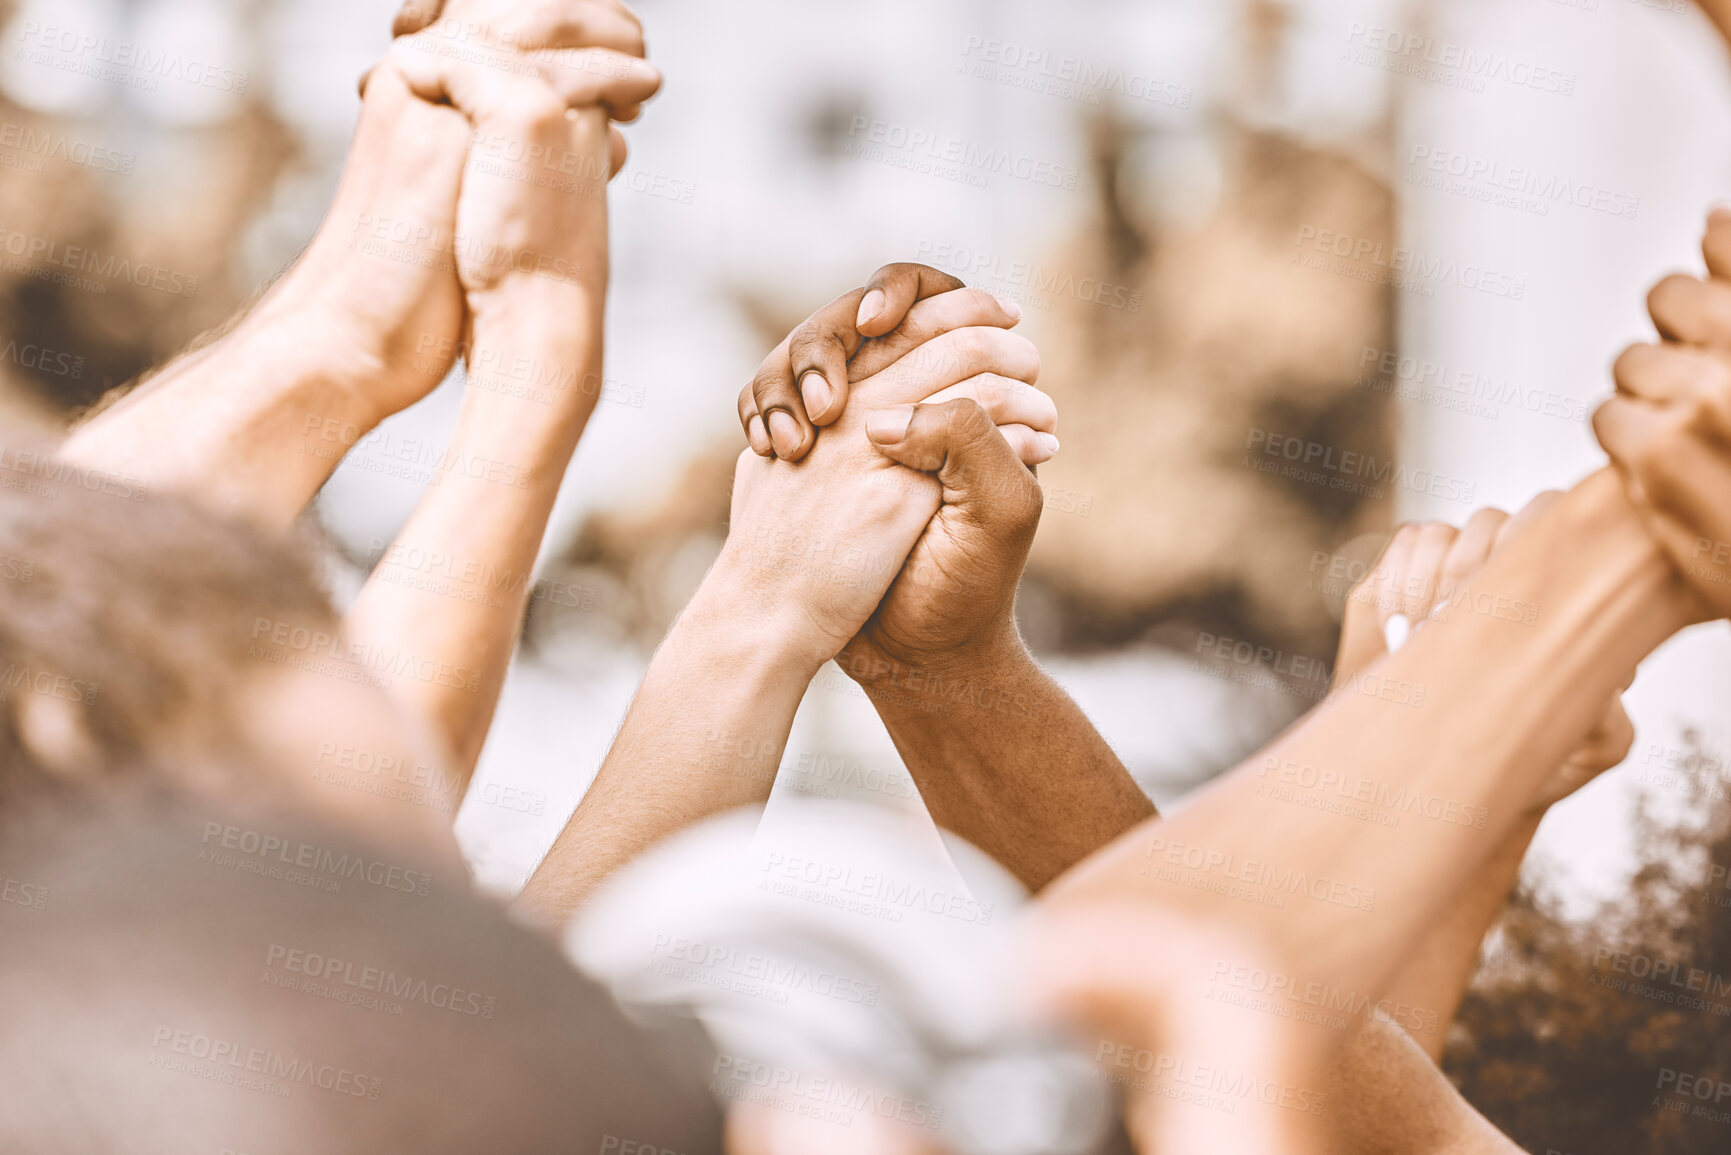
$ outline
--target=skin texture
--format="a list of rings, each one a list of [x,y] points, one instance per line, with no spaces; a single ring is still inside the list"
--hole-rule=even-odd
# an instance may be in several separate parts
[[[535,920],[561,925],[601,880],[657,840],[702,817],[767,797],[798,703],[813,674],[857,633],[878,605],[950,493],[940,477],[966,468],[1022,468],[992,416],[1000,401],[973,399],[981,373],[1022,382],[1031,395],[1038,361],[1027,341],[991,324],[949,326],[915,347],[906,339],[885,342],[873,364],[895,357],[855,386],[856,404],[800,463],[777,462],[744,452],[736,470],[731,526],[721,556],[659,649],[594,784],[525,889],[519,903]],[[978,300],[962,295],[932,305],[954,320],[983,316]],[[882,432],[886,412],[897,437]]]
[[[1625,758],[1633,740],[1633,726],[1616,698],[1594,731],[1558,768],[1500,846],[1471,877],[1390,984],[1385,997],[1399,1020],[1412,1027],[1416,1043],[1432,1061],[1440,1061],[1449,1028],[1475,968],[1482,940],[1516,884],[1524,855],[1547,808]],[[1473,612],[1479,602],[1478,573],[1496,548],[1558,498],[1555,494],[1542,494],[1515,519],[1494,508],[1477,511],[1462,530],[1440,523],[1402,525],[1370,573],[1348,595],[1335,674],[1336,687],[1348,686],[1387,652],[1387,622],[1396,615],[1424,630],[1427,619]]]
[[[1522,815],[1543,796],[1555,770],[1603,717],[1603,702],[1625,683],[1636,661],[1676,630],[1700,618],[1699,607],[1641,524],[1613,475],[1603,470],[1545,507],[1477,571],[1484,590],[1542,608],[1531,626],[1472,612],[1433,622],[1367,672],[1376,676],[1336,694],[1263,753],[1209,785],[1179,813],[1124,836],[1047,889],[1042,904],[1065,917],[1097,909],[1125,912],[1140,904],[1208,926],[1252,948],[1226,965],[1270,965],[1300,981],[1376,999],[1447,908],[1456,890],[1518,830]],[[1484,831],[1429,820],[1389,828],[1264,795],[1257,789],[1269,757],[1435,794],[1488,812]],[[1300,1086],[1324,1087],[1337,1069],[1343,1037],[1330,1027],[1283,1019],[1279,1071],[1299,1072]],[[1105,933],[1068,935],[1055,949],[1063,961],[1047,972],[1071,996],[1106,981],[1098,960],[1124,948]],[[1253,892],[1276,888],[1262,868],[1374,890],[1373,902],[1349,907],[1332,885],[1283,893],[1282,906],[1258,899]],[[1186,978],[1162,998],[1206,1004],[1215,988],[1215,971]],[[1252,901],[1240,901],[1205,886],[1209,881],[1249,880]],[[1383,696],[1383,686],[1423,688],[1422,705]],[[1187,847],[1215,865],[1206,870],[1185,869]]]
[[[465,118],[413,95],[397,68],[366,78],[361,114],[341,184],[329,213],[302,257],[228,333],[174,362],[75,430],[61,454],[76,464],[133,476],[157,490],[175,491],[274,528],[286,528],[301,514],[349,448],[386,417],[423,398],[452,367],[468,322],[451,252],[456,242],[458,197],[472,131]],[[630,118],[659,87],[659,73],[641,60],[641,31],[623,7],[591,0],[557,0],[532,6],[496,4],[523,19],[518,41],[546,82],[573,104],[597,104]],[[460,48],[482,59],[503,60],[471,26],[458,24],[430,29],[425,40],[442,60]],[[611,134],[611,171],[624,164],[623,138]]]
[[[1723,498],[1731,489],[1731,467],[1724,454],[1731,441],[1731,212],[1721,209],[1711,215],[1703,243],[1708,277],[1673,275],[1660,282],[1649,296],[1649,309],[1662,342],[1629,347],[1614,364],[1616,394],[1594,414],[1594,429],[1642,519],[1704,603],[1720,616],[1731,612],[1731,530],[1731,512]]]
[[[471,365],[458,427],[443,460],[451,464],[422,499],[347,615],[345,630],[356,644],[387,647],[412,640],[414,656],[462,672],[455,678],[397,679],[397,691],[451,752],[448,787],[459,802],[484,742],[531,590],[532,570],[559,487],[599,392],[608,257],[605,187],[608,165],[607,113],[596,104],[571,103],[593,93],[562,92],[543,80],[441,55],[421,41],[424,35],[400,40],[371,83],[382,84],[394,69],[421,99],[448,104],[471,123],[474,138],[493,143],[493,157],[471,150],[457,212],[458,274],[469,324],[465,345]],[[506,158],[529,155],[570,158],[571,177],[542,181],[533,167]],[[508,368],[527,362],[543,387],[525,395]],[[424,572],[430,557],[450,559],[434,572]]]
[[[433,754],[405,764],[423,767],[430,803],[384,806],[417,831],[431,820],[448,827],[484,742],[531,588],[530,574],[561,479],[600,389],[602,313],[607,282],[605,183],[624,158],[607,116],[632,118],[659,87],[659,74],[641,60],[642,34],[623,7],[562,0],[534,7],[524,38],[529,57],[475,37],[468,26],[435,27],[401,39],[365,80],[361,120],[338,197],[305,256],[228,335],[180,361],[76,431],[61,453],[86,466],[136,475],[153,489],[179,491],[275,530],[290,526],[351,447],[383,418],[423,398],[462,354],[470,362],[463,411],[440,472],[345,621],[343,647],[441,672],[437,677],[392,676],[388,690]],[[526,360],[550,389],[526,398],[507,371]],[[381,809],[334,787],[319,792],[340,809]],[[512,157],[558,157],[555,181]],[[421,572],[429,555],[446,559],[450,574]]]
[[[1035,890],[1104,843],[1155,813],[1151,804],[1073,700],[1037,666],[1014,628],[1014,595],[1040,515],[1041,492],[1033,476],[1000,455],[969,471],[926,457],[945,485],[944,503],[881,603],[836,659],[871,697],[936,822],[992,854]],[[867,283],[814,314],[772,353],[740,396],[739,416],[756,453],[781,457],[781,448],[765,432],[761,413],[784,407],[806,428],[827,428],[842,420],[853,385],[905,340],[940,335],[957,319],[956,308],[1014,325],[1021,310],[924,265],[900,264],[881,267]],[[1030,402],[991,414],[1026,465],[1039,464],[1055,449],[1055,411],[1031,405],[1031,393],[1013,387],[992,394]],[[829,392],[807,421],[807,396],[818,388],[810,374],[819,374]],[[797,447],[801,457],[819,442],[814,432]]]
[[[638,59],[642,41],[595,48],[566,10],[594,6],[563,1],[535,8],[555,36],[530,57],[476,43],[455,54],[439,29],[399,41],[385,64],[369,73],[349,164],[330,213],[303,258],[227,335],[181,360],[79,429],[61,450],[77,464],[137,476],[154,490],[176,491],[274,531],[289,527],[351,446],[380,420],[426,395],[461,353],[471,361],[463,412],[438,486],[431,487],[321,663],[442,671],[437,677],[357,675],[356,679],[274,665],[252,690],[249,716],[300,793],[322,814],[431,845],[449,862],[457,862],[450,824],[486,734],[529,593],[529,575],[560,480],[596,398],[607,265],[604,184],[624,157],[607,126],[608,112],[631,117],[659,85],[658,73]],[[332,749],[361,750],[377,763],[397,765],[415,788],[375,793],[332,779]],[[541,404],[512,394],[489,369],[525,359],[563,386]],[[509,162],[520,142],[561,158],[561,182],[529,180]],[[455,578],[418,572],[414,561],[431,553],[451,560]]]

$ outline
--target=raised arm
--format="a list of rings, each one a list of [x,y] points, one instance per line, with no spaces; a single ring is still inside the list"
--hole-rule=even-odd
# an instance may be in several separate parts
[[[913,403],[963,401],[987,424],[1002,424],[1051,402],[1027,383],[1025,394],[981,386],[979,374],[1026,382],[1038,364],[1031,344],[999,327],[1002,315],[965,291],[929,302],[943,316],[942,332],[915,348],[905,336],[883,346],[888,364],[857,386],[861,401],[796,465],[743,453],[736,474],[729,536],[720,557],[656,654],[594,784],[525,889],[519,903],[533,916],[550,924],[562,923],[602,878],[657,840],[703,817],[768,795],[797,706],[812,675],[858,631],[902,569],[904,561],[945,498],[939,479],[897,463],[874,445],[867,432]],[[1023,442],[1023,456],[1042,461],[1049,453],[1041,442]]]
[[[272,527],[285,527],[298,517],[347,452],[380,421],[425,396],[451,368],[462,338],[463,301],[454,270],[456,206],[471,125],[453,110],[416,99],[395,72],[366,82],[361,114],[337,198],[304,254],[258,302],[223,333],[183,356],[82,423],[62,447],[63,457],[83,466],[117,471]],[[643,54],[642,33],[629,13],[609,0],[560,0],[532,5],[513,0],[498,15],[520,50],[596,48],[586,75],[602,89],[599,99],[620,119],[635,118],[653,70],[633,60]],[[613,131],[612,171],[624,163],[624,141]]]
[[[560,484],[600,390],[602,329],[608,273],[606,183],[609,171],[607,112],[597,103],[596,68],[545,68],[539,77],[513,69],[504,54],[486,63],[439,55],[424,34],[400,40],[372,82],[395,70],[421,99],[452,104],[469,119],[477,146],[470,150],[457,213],[457,268],[468,318],[465,395],[458,425],[432,484],[353,604],[344,625],[351,641],[369,652],[401,653],[448,676],[394,678],[393,690],[450,749],[458,799],[482,748],[531,590],[531,574]],[[655,78],[645,65],[632,61],[648,96]],[[538,57],[544,65],[555,59],[602,54],[575,51]]]
[[[1179,815],[1121,838],[1054,885],[1051,900],[1078,903],[1103,894],[1137,894],[1280,944],[1299,976],[1348,991],[1380,993],[1459,887],[1513,832],[1553,771],[1587,735],[1642,656],[1702,613],[1630,506],[1613,474],[1602,470],[1555,501],[1492,557],[1480,573],[1492,612],[1459,614],[1418,631],[1401,651],[1381,660],[1268,748],[1203,790]],[[1337,815],[1258,790],[1270,759],[1443,798],[1487,817],[1483,829],[1442,822],[1388,825],[1341,821]],[[1533,622],[1503,620],[1493,607],[1515,603],[1538,607]],[[1324,1050],[1338,1045],[1337,1032],[1325,1032]]]
[[[1393,979],[1379,1005],[1408,1031],[1431,1060],[1440,1060],[1449,1028],[1476,967],[1484,936],[1502,911],[1517,882],[1525,853],[1548,808],[1625,758],[1634,732],[1619,699],[1614,698],[1592,733],[1553,773],[1496,849],[1463,884],[1446,909]],[[1494,508],[1478,511],[1461,531],[1442,523],[1401,526],[1371,571],[1347,596],[1334,682],[1336,689],[1353,687],[1369,667],[1428,621],[1498,607],[1483,600],[1478,573],[1497,545],[1542,511],[1557,495],[1547,494],[1534,501],[1515,520]],[[1426,821],[1446,821],[1477,828],[1489,816],[1453,805],[1451,799],[1388,795],[1402,808],[1390,816],[1403,825]],[[1374,782],[1341,782],[1334,785],[1337,797],[1376,797]],[[1529,607],[1504,606],[1502,612],[1526,617]],[[1276,765],[1270,776],[1277,782],[1292,775]]]
[[[1011,456],[982,454],[972,474],[951,476],[943,509],[883,602],[837,660],[871,698],[935,821],[988,852],[1035,890],[1102,845],[1155,813],[1154,808],[1075,702],[1033,661],[1014,624],[1014,596],[1040,516],[1042,493],[1033,475]],[[880,268],[864,288],[844,296],[806,323],[767,361],[740,399],[740,419],[758,454],[797,461],[819,441],[818,430],[842,420],[852,385],[907,342],[927,339],[947,326],[957,283],[937,269],[901,263]],[[1055,414],[1022,405],[1021,441],[1055,430]],[[1013,303],[995,303],[1010,324],[1020,315]],[[987,383],[1018,400],[1016,383]],[[975,292],[970,298],[989,312],[993,298]],[[945,583],[919,580],[926,573],[946,575]]]

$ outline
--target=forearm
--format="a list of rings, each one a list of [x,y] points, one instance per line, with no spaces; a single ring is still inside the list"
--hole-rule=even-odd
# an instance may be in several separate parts
[[[728,558],[724,555],[657,652],[596,779],[519,898],[518,907],[538,923],[560,927],[607,876],[658,841],[708,816],[767,799],[800,701],[824,655],[803,653],[782,641],[791,633],[766,615],[740,611],[738,599],[726,595]]]
[[[1256,757],[1210,786],[1186,809],[1157,826],[1136,830],[1056,884],[1058,898],[1129,888],[1190,911],[1260,933],[1279,948],[1302,978],[1361,992],[1381,991],[1464,877],[1505,841],[1548,773],[1581,741],[1640,658],[1688,621],[1688,599],[1611,474],[1602,470],[1567,495],[1488,562],[1476,587],[1538,610],[1535,621],[1506,621],[1492,613],[1465,613],[1434,623]],[[1361,822],[1258,789],[1269,760],[1323,768],[1386,787],[1437,796],[1488,815],[1484,830],[1442,821]],[[1209,886],[1247,878],[1269,901],[1226,902]],[[1201,871],[1183,865],[1195,852]]]
[[[75,430],[61,448],[61,456],[77,465],[139,477],[152,489],[181,493],[225,513],[239,515],[273,528],[287,528],[326,481],[351,443],[380,419],[366,387],[372,368],[359,359],[345,360],[314,314],[283,311],[250,317],[221,340],[174,362],[141,388]]]
[[[1396,1021],[1406,1027],[1416,1043],[1433,1062],[1440,1062],[1449,1030],[1477,965],[1485,935],[1504,909],[1520,875],[1522,863],[1543,815],[1527,814],[1476,871],[1396,973],[1384,997]]]
[[[78,429],[63,447],[64,456],[81,465],[115,471],[276,528],[287,527],[303,511],[349,449],[382,419],[416,401],[445,374],[463,310],[451,257],[453,222],[470,129],[461,114],[416,99],[390,70],[380,70],[370,82],[338,195],[307,250],[231,332],[174,363]]]
[[[1041,669],[1011,630],[986,652],[972,654],[942,669],[915,669],[889,664],[864,684],[935,821],[989,853],[1035,891],[1113,839],[1156,814],[1153,806],[1075,702]]]
[[[459,795],[480,756],[532,591],[533,569],[562,479],[594,405],[602,360],[602,294],[563,284],[552,290],[537,287],[476,316],[463,410],[437,477],[371,576],[349,614],[345,627],[351,639],[379,652],[403,653],[457,672],[457,676],[432,680],[404,679],[392,690],[450,749]]]
[[[1333,1066],[1327,1098],[1334,1127],[1333,1148],[1358,1155],[1518,1155],[1521,1149],[1474,1110],[1415,1042],[1393,1024],[1370,1021],[1355,1032]]]

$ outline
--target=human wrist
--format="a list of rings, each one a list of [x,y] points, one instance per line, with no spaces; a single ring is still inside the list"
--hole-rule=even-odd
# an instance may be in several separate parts
[[[211,350],[213,357],[233,365],[237,376],[249,381],[243,397],[235,398],[265,414],[288,413],[305,438],[317,436],[319,429],[341,429],[341,438],[351,443],[388,416],[379,403],[377,386],[382,370],[376,358],[349,341],[332,337],[333,326],[316,309],[282,309],[249,318]]]
[[[602,392],[602,322],[598,311],[579,301],[551,302],[543,298],[514,306],[499,306],[486,316],[474,318],[467,344],[463,348],[465,394],[456,438],[469,450],[500,458],[535,477],[562,475]]]
[[[902,650],[857,638],[840,659],[844,671],[857,682],[880,710],[916,705],[947,687],[970,686],[991,697],[1007,692],[1038,668],[1010,619],[970,636],[963,644],[939,650]]]
[[[1588,477],[1562,498],[1554,530],[1563,566],[1579,575],[1570,599],[1586,611],[1624,621],[1653,644],[1708,616],[1661,546],[1647,530],[1616,474],[1607,467]]]
[[[340,421],[364,434],[395,411],[388,400],[401,392],[404,381],[421,374],[404,342],[359,319],[366,314],[343,305],[343,294],[298,283],[279,286],[236,330],[231,339],[234,352],[260,363],[279,367],[272,377],[285,394],[307,401],[308,412]],[[437,334],[425,334],[419,343],[439,343]]]
[[[726,547],[675,624],[669,638],[701,639],[707,649],[730,655],[761,681],[770,670],[783,679],[798,681],[802,689],[840,648],[840,643],[826,636],[801,603],[806,592],[742,550]]]

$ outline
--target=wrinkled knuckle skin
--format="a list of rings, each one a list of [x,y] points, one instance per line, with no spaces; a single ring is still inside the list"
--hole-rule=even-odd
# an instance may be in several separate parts
[[[775,367],[760,371],[751,384],[750,389],[755,405],[756,411],[763,412],[779,403],[785,403],[786,384],[784,374]]]

